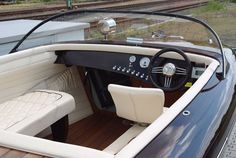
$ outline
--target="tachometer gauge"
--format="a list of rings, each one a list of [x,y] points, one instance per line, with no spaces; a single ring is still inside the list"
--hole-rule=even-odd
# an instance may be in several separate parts
[[[140,67],[143,68],[147,68],[149,66],[150,60],[148,57],[143,57],[140,61]]]
[[[130,56],[129,59],[130,62],[132,63],[136,61],[136,57],[134,56]]]

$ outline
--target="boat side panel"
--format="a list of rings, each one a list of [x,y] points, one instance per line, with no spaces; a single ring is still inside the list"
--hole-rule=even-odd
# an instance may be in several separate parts
[[[220,125],[223,118],[230,106],[235,92],[234,85],[234,78],[232,73],[228,73],[227,78],[223,80],[215,87],[200,93],[198,95],[183,112],[189,111],[190,115],[183,114],[185,113],[180,114],[168,127],[147,146],[136,156],[137,158],[160,157],[160,158],[167,157],[202,157],[206,151],[217,131]],[[216,80],[216,74],[210,79],[212,80]]]

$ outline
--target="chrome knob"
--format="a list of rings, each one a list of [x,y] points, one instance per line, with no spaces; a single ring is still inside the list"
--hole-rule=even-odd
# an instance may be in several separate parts
[[[114,65],[112,69],[115,70],[117,68],[116,64],[115,67]]]
[[[131,73],[132,75],[135,74],[135,70],[134,69]]]
[[[164,65],[162,72],[163,70],[162,74],[163,72],[163,75],[170,76],[170,77],[174,75],[176,70],[176,69],[175,65],[171,63],[168,63]]]

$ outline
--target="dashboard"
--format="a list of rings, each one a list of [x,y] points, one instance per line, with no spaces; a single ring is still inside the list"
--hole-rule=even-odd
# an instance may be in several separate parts
[[[116,53],[100,51],[82,51],[72,50],[69,50],[65,51],[56,51],[57,58],[56,63],[60,64],[71,65],[76,65],[86,67],[99,69],[118,73],[126,75],[132,77],[134,77],[145,82],[150,82],[149,76],[148,73],[148,67],[152,58],[152,56],[136,54],[122,53]],[[199,78],[201,74],[205,71],[206,67],[204,64],[199,64],[192,62],[191,79],[195,79]],[[181,64],[181,60],[173,59],[167,59],[174,63]]]
[[[117,53],[105,52],[83,51],[57,51],[56,53],[58,57],[56,61],[56,63],[64,64],[69,65],[76,65],[93,68],[114,72],[127,75],[133,77],[137,78],[146,82],[149,81],[148,71],[148,67],[152,56],[137,55],[125,53]]]

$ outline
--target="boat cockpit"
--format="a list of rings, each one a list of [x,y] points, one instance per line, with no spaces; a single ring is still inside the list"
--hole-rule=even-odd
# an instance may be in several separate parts
[[[47,45],[37,46],[24,50],[20,50],[21,40],[9,55],[0,58],[1,80],[1,89],[6,89],[5,93],[0,95],[0,101],[4,103],[8,100],[41,89],[65,92],[73,96],[75,103],[74,110],[68,110],[69,118],[69,134],[67,142],[78,146],[78,150],[71,147],[78,158],[85,155],[101,157],[131,157],[138,156],[149,143],[169,127],[174,128],[171,124],[177,117],[189,116],[191,112],[187,109],[199,93],[209,90],[218,84],[225,74],[225,57],[222,58],[222,45],[214,31],[205,24],[193,18],[163,13],[120,12],[103,11],[82,11],[63,13],[38,24],[22,39],[24,40],[41,25],[48,28],[46,21],[53,21],[56,28],[61,21],[61,26],[66,18],[75,25],[87,25],[82,29],[82,33],[74,35],[74,29],[70,35],[65,33],[66,40]],[[31,148],[31,151],[52,156],[66,155],[71,152],[54,152],[54,149],[48,148],[49,152],[39,151]],[[47,129],[40,133],[28,134],[43,138],[51,139],[50,133]],[[53,127],[53,137],[60,132],[66,136],[67,132],[58,131]],[[31,147],[19,143],[12,147],[17,148],[23,145],[26,151]],[[26,129],[15,132],[27,135]],[[45,144],[44,140],[35,140],[40,145]],[[62,107],[61,111],[65,111],[66,107]],[[9,146],[7,140],[2,141]],[[174,134],[173,131],[169,130],[169,134]],[[64,147],[69,151],[69,146]],[[24,138],[30,141],[32,138]],[[177,140],[179,135],[175,135]]]
[[[112,105],[112,100],[108,94],[108,90],[107,88],[109,84],[116,84],[134,87],[153,88],[159,88],[165,91],[165,102],[165,106],[169,107],[184,93],[190,88],[206,69],[212,61],[210,57],[201,56],[200,54],[185,53],[179,48],[172,47],[164,49],[156,48],[140,47],[129,45],[123,46],[125,45],[105,44],[105,41],[103,45],[93,44],[79,44],[74,48],[78,50],[68,50],[56,51],[57,59],[55,63],[59,64],[83,66],[85,76],[90,77],[89,81],[95,86],[94,89],[99,96],[98,98],[102,100],[103,106]]]

